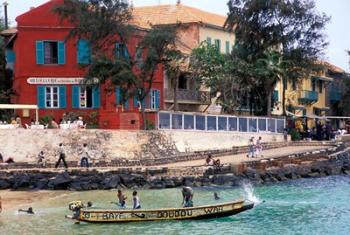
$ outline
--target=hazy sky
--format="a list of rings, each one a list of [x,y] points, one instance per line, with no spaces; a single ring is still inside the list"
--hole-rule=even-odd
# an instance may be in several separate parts
[[[326,52],[326,60],[348,71],[349,71],[349,58],[346,53],[346,50],[350,50],[350,29],[349,31],[350,16],[349,12],[350,6],[350,0],[316,0],[319,11],[323,12],[332,17],[331,21],[327,28],[328,39],[330,43],[328,50]],[[32,6],[36,7],[37,6],[48,1],[49,0],[6,0],[9,4],[8,9],[10,22],[12,26],[16,26],[15,17],[27,11]],[[181,0],[183,4],[224,15],[227,13],[227,5],[226,7],[227,0]],[[162,4],[175,4],[177,0],[133,0],[135,6]],[[0,0],[0,2],[4,2],[4,0]]]

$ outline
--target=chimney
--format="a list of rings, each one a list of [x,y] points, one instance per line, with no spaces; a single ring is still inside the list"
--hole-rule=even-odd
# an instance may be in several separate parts
[[[8,4],[6,0],[5,0],[3,4],[4,6],[4,19],[5,23],[4,21],[5,25],[5,29],[8,29],[8,13],[7,8]]]

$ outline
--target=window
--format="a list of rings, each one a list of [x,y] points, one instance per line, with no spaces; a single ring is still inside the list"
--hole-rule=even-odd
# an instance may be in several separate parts
[[[187,79],[185,75],[183,74],[182,73],[179,77],[178,86],[179,89],[187,89]]]
[[[319,93],[322,93],[323,91],[323,82],[320,80],[318,80],[318,87]]]
[[[80,108],[93,108],[93,91],[92,87],[80,87]]]
[[[153,110],[158,110],[160,107],[160,91],[158,90],[151,90],[151,100],[150,105],[151,103],[150,108]]]
[[[199,130],[203,130],[207,129],[205,127],[206,123],[205,120],[205,116],[199,115],[197,115],[195,116],[196,120],[196,129]]]
[[[226,54],[230,54],[230,42],[228,41],[226,41]]]
[[[311,82],[312,87],[312,91],[316,91],[316,80],[313,78]]]
[[[58,62],[58,43],[53,41],[51,42],[44,42],[44,64],[57,64]]]
[[[62,41],[36,41],[36,63],[44,65],[45,64],[65,64],[65,43]]]
[[[239,131],[242,132],[247,132],[248,128],[247,123],[247,118],[239,118]]]
[[[292,83],[292,88],[294,91],[297,90],[297,84],[295,80],[293,80]]]
[[[128,49],[126,45],[122,43],[116,43],[116,58],[121,58],[128,59],[129,57]]]
[[[99,108],[100,106],[100,90],[99,86],[72,86],[72,107],[76,109],[83,108]]]
[[[49,85],[45,90],[45,107],[48,108],[59,108],[59,88],[55,86],[50,87]]]
[[[184,129],[190,130],[188,129],[194,129],[194,116],[192,115],[184,115]]]
[[[215,41],[215,46],[220,52],[221,50],[221,40],[217,39]]]
[[[225,131],[227,131],[227,117],[218,117],[218,130]]]
[[[217,121],[216,116],[207,116],[207,130],[216,131],[217,129]]]
[[[173,114],[172,117],[172,129],[182,129],[182,114]]]
[[[159,113],[159,128],[162,129],[170,129],[170,114],[166,113]]]
[[[228,126],[229,131],[237,131],[237,118],[234,118],[230,117],[229,120],[229,128]]]

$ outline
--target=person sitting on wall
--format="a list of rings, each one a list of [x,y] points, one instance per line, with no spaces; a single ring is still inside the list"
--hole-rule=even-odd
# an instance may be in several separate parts
[[[220,159],[216,159],[218,160],[213,160],[214,169],[218,171],[221,171],[221,163]]]
[[[83,123],[83,119],[80,115],[80,117],[78,117],[78,119],[76,123],[78,127],[79,128],[83,128],[81,129],[85,128],[84,121]]]
[[[50,128],[54,129],[58,129],[59,127],[59,126],[55,120],[54,117],[50,122]]]
[[[209,153],[206,159],[206,165],[211,165],[213,160],[212,157],[211,153],[210,155]]]
[[[10,124],[15,125],[17,125],[17,123],[14,117],[12,117],[11,120]]]
[[[11,163],[14,163],[15,162],[13,158],[9,157],[11,158],[9,158],[4,162],[9,164]]]

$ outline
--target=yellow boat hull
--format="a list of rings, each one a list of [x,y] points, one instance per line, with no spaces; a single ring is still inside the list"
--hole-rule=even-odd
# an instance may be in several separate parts
[[[82,209],[79,216],[78,221],[90,222],[97,223],[109,223],[132,222],[157,221],[170,220],[202,219],[214,218],[230,216],[252,208],[253,208],[254,204],[253,203],[245,204],[243,200],[239,200],[241,201],[236,201],[227,203],[204,206],[187,208],[155,209],[157,210],[118,210],[86,209]]]

